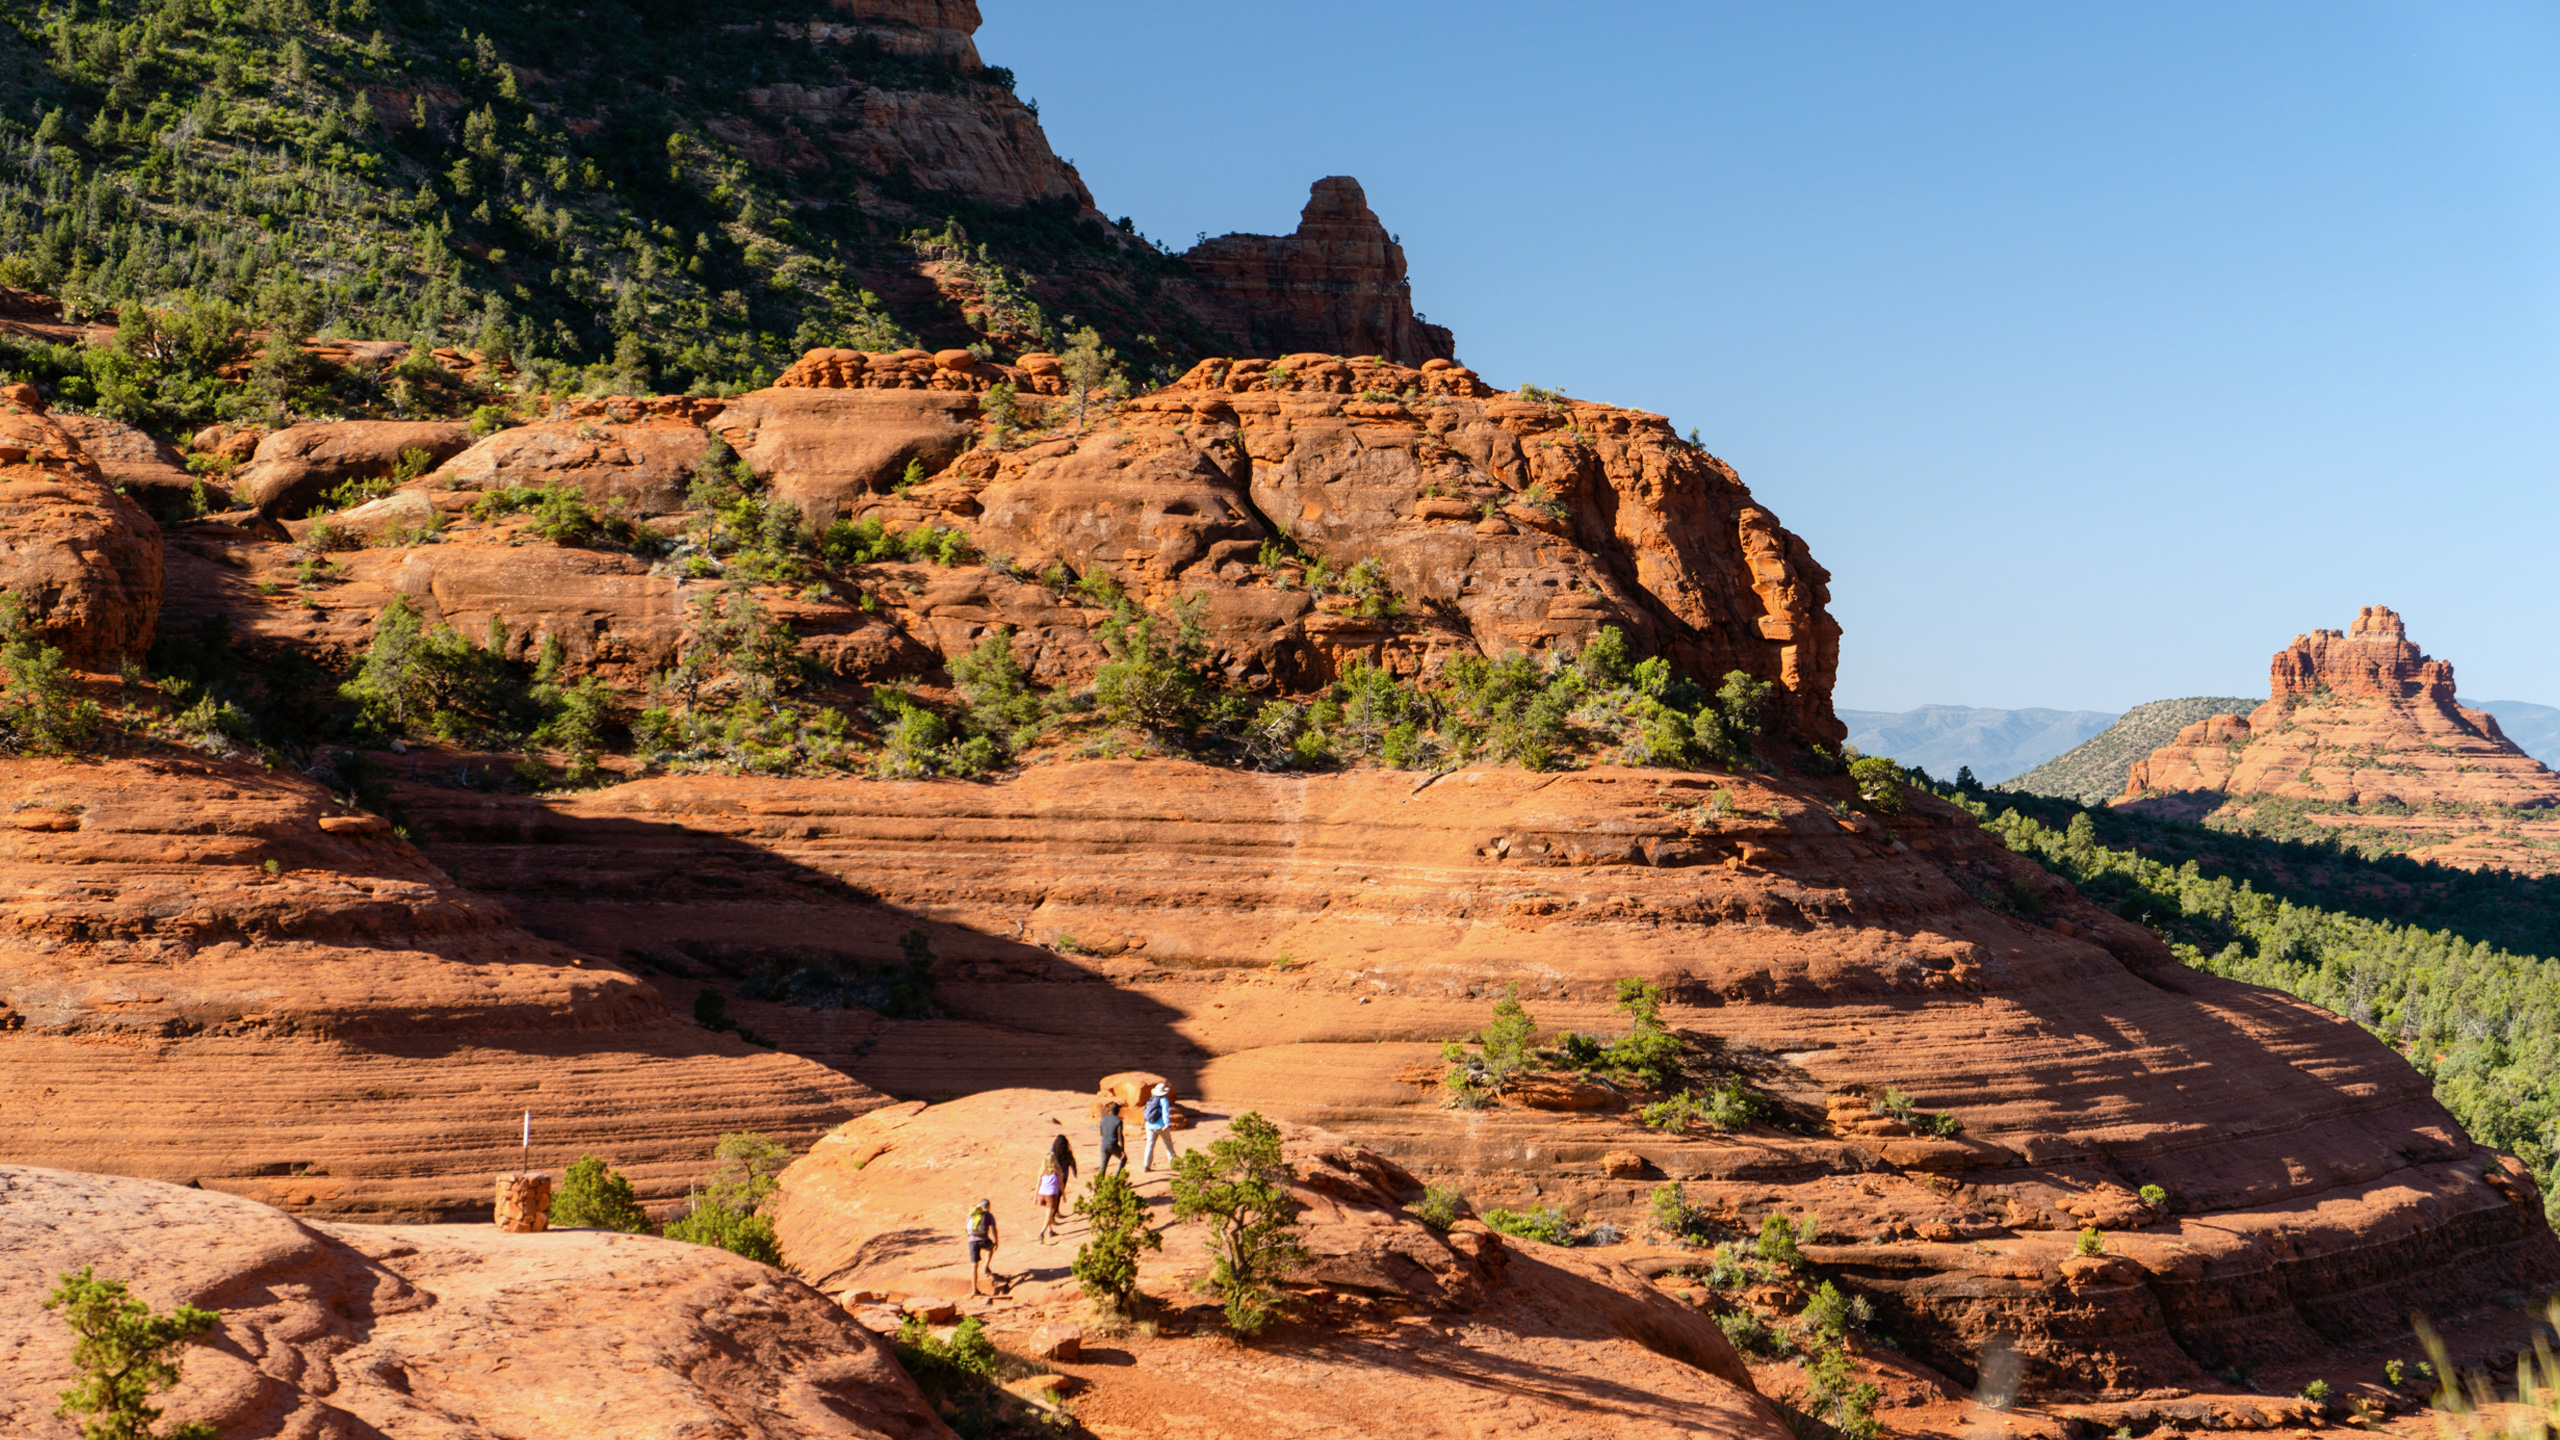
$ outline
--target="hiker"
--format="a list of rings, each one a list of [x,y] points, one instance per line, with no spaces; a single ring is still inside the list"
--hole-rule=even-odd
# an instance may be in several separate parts
[[[1154,1157],[1159,1138],[1165,1146],[1169,1167],[1178,1154],[1171,1137],[1172,1104],[1169,1086],[1160,1082],[1154,1086],[1143,1111],[1146,1141],[1142,1168],[1147,1171],[1155,1171]]]
[[[1062,1133],[1053,1137],[1038,1180],[1038,1202],[1045,1216],[1040,1241],[1049,1244],[1058,1221],[1065,1187],[1078,1168],[1071,1146]]]
[[[1111,1161],[1117,1158],[1124,1179],[1128,1169],[1123,1121],[1118,1104],[1107,1100],[1102,1106],[1099,1123],[1100,1147],[1097,1176],[1110,1174]]]
[[[982,1261],[989,1285],[988,1294],[996,1294],[1002,1281],[992,1265],[999,1242],[998,1226],[992,1211],[992,1199],[982,1198],[970,1212],[967,1223],[967,1250],[972,1269],[972,1295],[977,1294],[980,1265]]]

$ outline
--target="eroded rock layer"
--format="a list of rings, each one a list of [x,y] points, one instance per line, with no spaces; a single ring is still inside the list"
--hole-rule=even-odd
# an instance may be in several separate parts
[[[705,1170],[722,1132],[762,1128],[805,1138],[876,1101],[870,1091],[819,1065],[746,1046],[671,1014],[657,991],[630,973],[520,931],[501,908],[462,892],[377,817],[347,814],[313,783],[249,764],[177,757],[95,763],[0,762],[8,810],[0,844],[0,1053],[18,1098],[0,1117],[0,1153],[22,1163],[140,1175],[245,1194],[297,1211],[390,1219],[486,1214],[492,1173],[519,1165],[520,1115],[534,1111],[536,1162],[558,1166],[588,1150],[612,1155],[654,1201],[681,1195]]]
[[[1285,236],[1229,234],[1202,241],[1181,258],[1213,292],[1249,316],[1251,348],[1281,353],[1306,351],[1372,356],[1407,365],[1454,357],[1454,339],[1447,328],[1426,323],[1414,311],[1403,249],[1369,207],[1357,180],[1336,175],[1315,181],[1295,233]]]
[[[162,1401],[174,1423],[208,1422],[224,1437],[391,1436],[454,1440],[503,1435],[607,1435],[647,1440],[714,1434],[764,1440],[939,1440],[950,1435],[883,1344],[798,1280],[716,1249],[594,1230],[512,1235],[486,1227],[332,1225],[298,1220],[246,1199],[144,1180],[0,1165],[0,1305],[25,1331],[0,1357],[0,1429],[26,1440],[71,1440],[79,1425],[54,1415],[58,1394],[74,1380],[70,1333],[37,1308],[61,1274],[91,1267],[161,1310],[188,1303],[219,1311],[220,1327],[204,1344],[181,1349],[181,1384]]]
[[[2493,717],[2457,704],[2452,664],[2428,657],[2407,638],[2402,618],[2383,606],[2365,607],[2348,631],[2318,630],[2297,638],[2270,662],[2270,699],[2245,716],[2223,713],[2195,723],[2132,768],[2118,805],[2190,819],[2213,815],[2248,824],[2273,800],[2306,810],[2312,823],[2424,859],[2542,873],[2560,867],[2560,777],[2505,738]]]
[[[2513,1161],[2471,1145],[2407,1064],[2354,1026],[2287,998],[2178,968],[2153,936],[2086,904],[1942,806],[1883,826],[1834,812],[1820,787],[1759,777],[1648,772],[1256,775],[1161,763],[1050,765],[997,784],[648,780],[569,800],[407,799],[430,849],[475,889],[501,893],[537,934],[754,995],[811,966],[857,977],[889,967],[908,928],[925,927],[942,955],[941,1020],[887,1023],[866,1012],[735,1001],[752,1026],[894,1094],[933,1096],[984,1086],[1080,1087],[1132,1067],[1174,1075],[1215,1112],[1252,1108],[1338,1130],[1485,1203],[1561,1204],[1633,1226],[1666,1180],[1743,1234],[1768,1213],[1819,1215],[1824,1258],[1865,1282],[1934,1365],[1965,1377],[1999,1336],[2019,1350],[2036,1393],[2125,1399],[2157,1387],[2200,1389],[2233,1364],[2278,1374],[2351,1346],[2401,1338],[2409,1311],[2454,1315],[2517,1277],[2560,1278],[2535,1186]],[[1769,1129],[1684,1138],[1646,1130],[1613,1095],[1560,1093],[1485,1112],[1442,1109],[1438,1042],[1473,1031],[1512,982],[1544,1028],[1609,1032],[1615,980],[1632,974],[1664,986],[1675,1025],[1811,1117],[1832,1097],[1900,1090],[1963,1121],[1964,1137]],[[2072,1265],[2077,1229],[2093,1222],[2112,1233],[2113,1268]],[[2172,1197],[2157,1211],[2134,1197],[2152,1183]]]

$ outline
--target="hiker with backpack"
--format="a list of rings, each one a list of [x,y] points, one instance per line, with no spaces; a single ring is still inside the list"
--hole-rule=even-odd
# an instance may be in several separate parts
[[[1173,1108],[1169,1085],[1159,1082],[1153,1088],[1143,1110],[1146,1141],[1142,1168],[1147,1171],[1155,1171],[1154,1156],[1160,1138],[1167,1153],[1168,1166],[1178,1155],[1170,1134],[1173,1117]]]
[[[970,1212],[966,1224],[967,1250],[972,1269],[972,1295],[977,1294],[980,1265],[983,1261],[985,1273],[989,1283],[988,1295],[1000,1293],[1002,1279],[992,1267],[999,1242],[999,1234],[990,1198],[982,1198]]]

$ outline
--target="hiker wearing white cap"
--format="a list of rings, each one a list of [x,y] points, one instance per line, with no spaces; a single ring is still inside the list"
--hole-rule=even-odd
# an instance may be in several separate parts
[[[1171,1138],[1172,1112],[1171,1093],[1168,1084],[1158,1083],[1153,1088],[1143,1110],[1146,1139],[1142,1168],[1147,1171],[1155,1171],[1154,1157],[1159,1138],[1164,1145],[1169,1165],[1178,1153]]]

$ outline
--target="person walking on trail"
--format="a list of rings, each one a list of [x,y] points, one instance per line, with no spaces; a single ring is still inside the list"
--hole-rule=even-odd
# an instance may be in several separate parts
[[[1044,1214],[1044,1223],[1040,1238],[1041,1243],[1049,1243],[1059,1221],[1061,1204],[1066,1186],[1078,1169],[1071,1145],[1062,1133],[1053,1137],[1038,1180],[1039,1205]]]
[[[1170,1134],[1172,1122],[1172,1101],[1169,1086],[1159,1082],[1153,1089],[1143,1111],[1146,1140],[1142,1169],[1152,1172],[1156,1168],[1154,1156],[1160,1138],[1167,1154],[1168,1168],[1178,1154]]]
[[[998,1293],[1002,1280],[994,1269],[994,1259],[999,1243],[998,1225],[992,1213],[992,1199],[982,1198],[970,1212],[967,1222],[967,1250],[972,1269],[972,1295],[977,1294],[981,1262],[989,1285],[987,1293],[991,1295]]]
[[[1111,1163],[1116,1157],[1124,1178],[1128,1168],[1123,1120],[1117,1103],[1104,1103],[1099,1120],[1100,1154],[1097,1170],[1098,1177],[1111,1174]]]

